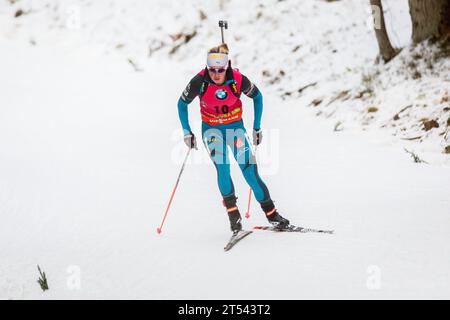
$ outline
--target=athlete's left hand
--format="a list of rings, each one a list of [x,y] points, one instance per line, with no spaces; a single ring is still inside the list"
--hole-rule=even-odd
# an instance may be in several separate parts
[[[256,146],[260,144],[262,140],[263,134],[261,129],[254,129],[253,132],[253,144]]]

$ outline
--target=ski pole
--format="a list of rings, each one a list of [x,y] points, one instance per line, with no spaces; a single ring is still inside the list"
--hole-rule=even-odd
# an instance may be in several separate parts
[[[245,215],[245,216],[248,220],[250,217],[251,197],[252,199],[252,190],[250,186],[249,190],[249,194],[248,201],[247,211]],[[256,146],[254,150],[255,158],[256,160],[256,151],[257,147]]]
[[[248,202],[247,211],[245,215],[245,216],[248,220],[250,217],[250,209],[251,205],[252,191],[251,186],[249,189],[249,193]],[[255,160],[256,162],[256,156],[257,146],[254,146],[254,150],[252,150],[254,154]],[[249,140],[248,134],[247,137]]]
[[[180,178],[184,170],[185,165],[191,150],[191,148],[189,148],[184,160],[180,171],[174,187],[168,204],[164,215],[160,227],[157,228],[157,233],[160,234],[161,234],[163,225],[165,221],[170,207],[175,193],[180,180]]]
[[[247,211],[245,215],[245,216],[248,220],[250,217],[250,208],[251,202],[252,190],[253,189],[249,188],[249,192],[248,203]]]
[[[220,20],[219,22],[219,26],[221,29],[221,35],[222,43],[226,43],[224,41],[224,35],[223,28],[228,29],[228,22],[225,20]]]

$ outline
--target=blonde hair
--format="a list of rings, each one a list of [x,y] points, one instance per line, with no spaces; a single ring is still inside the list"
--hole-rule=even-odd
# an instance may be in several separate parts
[[[228,47],[226,43],[223,43],[218,46],[212,48],[207,52],[210,53],[221,53],[228,54],[229,52],[229,51]]]

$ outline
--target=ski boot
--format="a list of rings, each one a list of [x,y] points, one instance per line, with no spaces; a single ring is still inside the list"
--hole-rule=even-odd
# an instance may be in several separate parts
[[[242,221],[240,213],[236,203],[237,198],[233,195],[229,195],[231,196],[224,197],[223,203],[227,210],[230,222],[230,228],[233,233],[233,234],[237,234],[238,232],[242,230],[242,225],[241,221]]]
[[[268,200],[263,202],[261,202],[261,206],[266,215],[267,220],[268,219],[269,223],[273,225],[276,229],[282,230],[287,228],[290,224],[289,220],[286,219],[281,216],[277,211],[272,200]]]

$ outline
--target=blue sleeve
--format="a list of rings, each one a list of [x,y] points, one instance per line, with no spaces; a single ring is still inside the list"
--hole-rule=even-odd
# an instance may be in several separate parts
[[[188,113],[188,104],[180,98],[179,97],[178,104],[178,113],[181,124],[185,135],[191,132],[192,132],[189,124]]]
[[[259,130],[261,125],[261,121],[263,109],[263,98],[261,92],[259,91],[257,95],[253,98],[254,108],[254,121],[253,128],[257,130]]]

